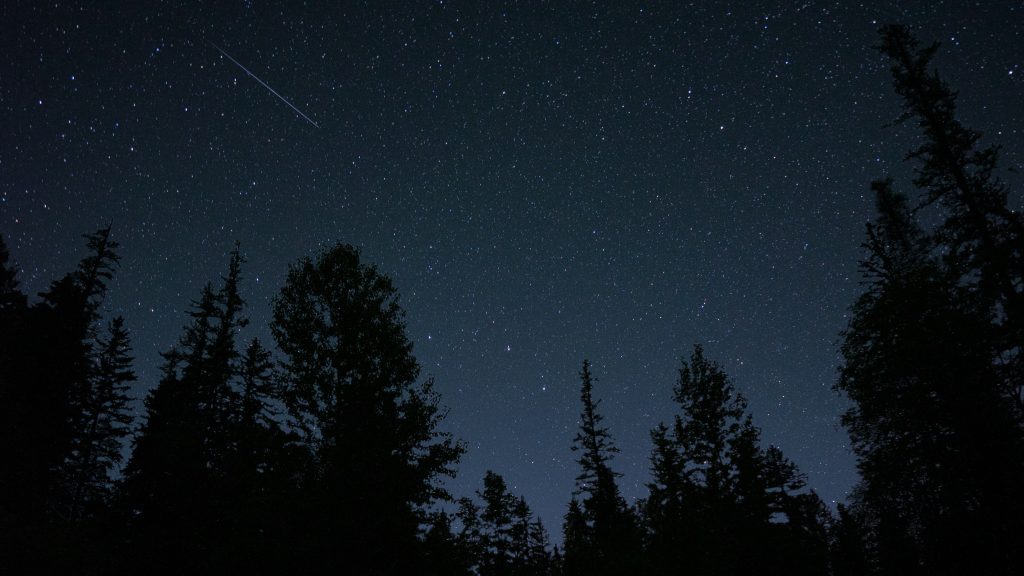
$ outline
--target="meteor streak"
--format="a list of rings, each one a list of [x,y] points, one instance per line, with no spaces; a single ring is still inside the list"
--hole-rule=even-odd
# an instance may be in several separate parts
[[[319,125],[310,118],[280,94],[245,67],[231,56],[224,50],[212,42],[209,43],[217,49],[217,50],[244,71],[292,109],[303,118],[319,129]]]

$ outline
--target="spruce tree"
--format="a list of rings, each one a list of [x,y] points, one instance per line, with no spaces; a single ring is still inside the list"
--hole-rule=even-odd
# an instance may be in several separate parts
[[[891,59],[895,90],[905,100],[902,120],[917,119],[925,142],[908,156],[916,161],[920,201],[914,205],[887,180],[874,182],[879,217],[867,228],[867,258],[861,263],[867,289],[857,301],[841,347],[844,359],[837,387],[853,401],[843,420],[851,436],[863,479],[853,504],[866,521],[871,561],[878,573],[962,573],[982,564],[993,574],[1017,571],[1022,559],[1007,535],[1024,532],[1024,508],[1017,489],[1024,479],[1024,440],[1021,436],[1020,303],[1022,237],[1019,215],[1007,207],[1007,188],[995,175],[997,148],[978,149],[979,134],[962,126],[955,118],[955,94],[930,67],[938,45],[921,48],[905,26],[884,27],[880,49]],[[921,210],[937,210],[939,226],[926,230],[918,223]]]
[[[832,539],[830,550],[832,571],[835,576],[863,576],[870,573],[871,567],[868,560],[867,537],[862,521],[846,506],[840,503],[837,507],[837,518],[833,528]]]
[[[563,576],[582,576],[589,574],[590,560],[587,554],[591,548],[589,540],[589,532],[586,518],[577,498],[573,497],[571,500],[563,521],[563,543],[562,572]]]
[[[507,576],[512,574],[515,561],[514,520],[514,509],[518,501],[508,490],[505,480],[499,475],[491,471],[486,471],[483,490],[477,493],[484,505],[481,513],[483,554],[480,564],[480,576]]]
[[[459,534],[453,533],[452,516],[442,511],[435,511],[431,516],[428,528],[423,538],[424,562],[421,574],[425,576],[471,576],[474,557],[468,553]]]
[[[4,239],[0,235],[0,319],[4,320],[4,325],[10,327],[12,319],[7,315],[19,310],[23,310],[27,305],[27,299],[20,289],[17,278],[18,270],[15,264],[10,258],[10,254]]]
[[[129,389],[136,378],[133,370],[129,335],[122,317],[117,317],[108,325],[108,335],[99,341],[96,362],[81,415],[80,428],[73,441],[72,450],[64,464],[69,500],[68,505],[70,517],[78,519],[89,513],[95,513],[108,504],[113,486],[113,476],[122,461],[123,440],[130,434],[131,417]]]
[[[443,416],[430,381],[418,382],[419,368],[405,333],[404,316],[391,280],[361,261],[357,249],[340,244],[313,259],[307,258],[292,267],[274,306],[273,334],[284,357],[283,395],[292,423],[315,460],[305,481],[319,494],[318,503],[307,510],[313,533],[306,544],[322,550],[325,558],[342,558],[349,569],[393,573],[414,572],[420,555],[419,538],[426,521],[426,508],[446,494],[438,484],[440,477],[450,474],[463,448],[437,429]]]
[[[746,402],[719,365],[705,358],[702,347],[696,345],[689,361],[683,362],[673,396],[680,409],[671,427],[662,424],[652,432],[653,441],[651,495],[642,505],[647,523],[647,554],[653,574],[673,574],[684,564],[699,573],[718,574],[825,573],[827,569],[825,520],[820,501],[813,493],[803,493],[804,478],[776,447],[760,448],[760,433],[746,413]]]
[[[75,270],[54,283],[40,295],[41,300],[30,305],[19,289],[5,246],[0,246],[0,370],[0,457],[0,505],[0,563],[12,571],[59,570],[75,563],[81,506],[75,505],[80,468],[76,466],[80,448],[88,444],[101,354],[99,341],[100,307],[118,262],[117,245],[108,226],[86,236],[88,253]],[[94,502],[102,501],[99,474],[94,474]]]
[[[539,517],[536,517],[529,523],[527,541],[526,566],[525,573],[536,576],[554,576],[559,573],[553,554],[549,552],[550,541],[547,531]]]
[[[492,470],[485,473],[483,490],[476,492],[482,507],[468,499],[461,500],[458,514],[462,527],[459,539],[471,559],[470,566],[478,576],[545,576],[553,571],[553,559],[547,549],[548,535],[539,519],[535,517],[522,496],[517,497],[510,492],[504,479]]]
[[[233,382],[239,369],[234,337],[246,321],[241,313],[243,303],[238,294],[242,257],[236,248],[231,254],[227,275],[218,291],[208,283],[188,314],[191,318],[177,345],[165,353],[161,381],[145,398],[146,420],[135,440],[133,452],[125,471],[121,493],[121,504],[132,524],[131,536],[135,553],[152,558],[154,571],[211,570],[224,566],[235,523],[233,516],[245,494],[238,485],[238,408],[241,403]],[[170,550],[184,550],[188,554],[171,554]]]
[[[581,471],[576,480],[576,493],[584,496],[581,503],[585,517],[585,524],[578,544],[584,548],[574,562],[589,562],[591,574],[625,574],[635,569],[639,558],[640,541],[636,520],[621,494],[615,479],[620,475],[611,469],[610,462],[617,450],[598,410],[600,401],[593,398],[593,378],[588,360],[584,360],[580,375],[582,408],[578,430],[572,449],[580,454],[578,461]]]
[[[89,252],[75,271],[52,283],[49,289],[40,295],[42,300],[29,306],[18,290],[13,268],[3,267],[5,337],[0,370],[0,401],[5,438],[0,438],[4,462],[19,462],[17,466],[5,466],[0,478],[5,497],[4,510],[13,523],[31,524],[68,518],[70,475],[65,464],[76,443],[86,431],[86,411],[96,358],[96,341],[100,306],[118,260],[116,243],[111,238],[111,229],[107,227],[85,236]]]
[[[931,67],[939,43],[922,48],[906,26],[887,26],[881,31],[882,39],[879,49],[891,60],[894,90],[903,100],[903,112],[899,121],[916,120],[925,141],[907,157],[916,161],[917,176],[913,183],[922,191],[921,206],[939,204],[945,219],[935,232],[935,239],[943,248],[943,259],[948,271],[956,277],[962,289],[970,290],[991,314],[996,328],[993,343],[1005,366],[1005,393],[1016,402],[1017,417],[1021,424],[1024,386],[1020,349],[1024,336],[1024,224],[1020,213],[1007,205],[1008,187],[996,174],[999,163],[999,147],[980,147],[981,134],[961,124],[956,115],[956,94]]]

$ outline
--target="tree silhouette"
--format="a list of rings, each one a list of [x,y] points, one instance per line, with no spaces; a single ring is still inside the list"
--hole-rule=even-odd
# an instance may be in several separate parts
[[[86,236],[89,255],[81,261],[77,269],[54,283],[41,296],[43,300],[31,306],[17,288],[15,271],[7,266],[6,246],[2,251],[5,336],[0,373],[0,401],[5,438],[0,439],[5,462],[19,462],[18,466],[6,466],[0,475],[4,496],[3,515],[14,525],[33,524],[44,520],[63,517],[68,511],[61,505],[69,500],[67,473],[64,463],[84,427],[95,358],[95,338],[99,316],[97,312],[119,258],[108,227]]]
[[[348,245],[338,245],[313,259],[305,258],[291,268],[285,284],[274,303],[273,335],[285,357],[283,393],[293,424],[315,458],[306,480],[317,501],[306,511],[315,530],[309,545],[347,569],[385,574],[414,572],[421,556],[419,538],[427,520],[426,508],[446,494],[436,481],[448,474],[464,449],[437,428],[443,417],[430,380],[418,385],[419,368],[405,334],[404,318],[391,280],[360,261],[358,251]]]
[[[232,524],[230,512],[236,509],[240,494],[235,483],[237,455],[236,408],[241,404],[231,382],[239,369],[233,337],[245,323],[238,287],[242,259],[237,247],[231,254],[227,277],[217,292],[207,283],[189,314],[191,319],[177,345],[165,354],[161,381],[145,398],[146,420],[136,438],[121,488],[121,504],[133,525],[130,535],[135,553],[148,560],[155,571],[210,570],[227,560],[217,557],[226,551]]]
[[[68,505],[70,518],[80,518],[87,514],[101,511],[109,501],[113,487],[112,474],[122,461],[123,440],[129,435],[131,422],[129,388],[136,379],[131,363],[129,335],[122,317],[117,317],[109,323],[107,338],[98,341],[97,356],[87,395],[84,400],[78,432],[73,440],[71,452],[63,465],[65,481],[69,483],[66,493],[70,498]]]
[[[579,427],[572,449],[580,454],[578,461],[581,471],[576,480],[576,492],[585,496],[581,502],[584,522],[570,530],[574,539],[571,555],[568,547],[566,561],[572,567],[590,574],[625,574],[635,569],[639,560],[640,541],[636,518],[622,497],[615,479],[619,475],[610,468],[610,461],[618,450],[614,445],[609,431],[602,423],[603,417],[598,410],[600,401],[593,399],[593,378],[588,361],[584,360],[580,375],[582,408]]]
[[[1024,380],[1020,347],[1024,333],[1024,293],[1024,219],[1007,205],[1008,186],[995,175],[999,160],[999,147],[979,147],[980,133],[963,126],[956,117],[956,94],[930,67],[939,43],[921,49],[918,41],[906,26],[883,27],[880,50],[892,60],[893,88],[903,100],[903,113],[898,121],[916,119],[925,141],[907,157],[916,160],[915,184],[922,192],[921,206],[940,204],[945,219],[935,232],[935,241],[943,246],[943,260],[948,272],[957,279],[960,289],[969,291],[981,301],[976,303],[990,313],[996,327],[993,343],[1004,367],[1004,393],[1014,401],[1018,422],[1023,424]]]
[[[540,520],[534,517],[524,498],[511,494],[504,479],[492,471],[487,471],[484,478],[484,487],[477,494],[483,505],[479,506],[470,499],[460,501],[459,519],[463,527],[459,537],[465,550],[471,553],[471,569],[480,576],[544,576],[552,573],[552,560],[547,548],[548,536]]]
[[[109,226],[86,236],[88,253],[75,270],[56,281],[32,305],[19,290],[15,271],[5,245],[0,245],[0,395],[0,460],[8,464],[0,468],[0,563],[12,570],[59,570],[75,563],[85,532],[79,521],[105,499],[109,486],[107,473],[116,462],[115,447],[127,418],[119,397],[123,378],[130,378],[127,353],[127,335],[121,331],[106,342],[99,337],[100,309],[119,259]]]
[[[9,251],[2,236],[0,236],[0,314],[4,314],[3,318],[9,321],[13,319],[6,315],[23,310],[27,305],[27,300],[25,296],[20,290],[19,283],[17,279],[18,271],[15,265],[11,260]]]
[[[1006,207],[1006,188],[994,175],[997,149],[976,150],[979,134],[963,127],[955,118],[955,95],[929,67],[938,45],[921,49],[906,27],[884,27],[881,50],[893,60],[894,87],[904,100],[903,120],[917,118],[925,142],[908,156],[918,161],[916,184],[923,197],[916,208],[886,180],[873,183],[879,216],[867,229],[867,258],[862,262],[866,291],[856,302],[842,347],[844,360],[837,385],[854,403],[842,419],[851,435],[863,481],[854,498],[856,516],[865,520],[871,562],[878,573],[965,573],[984,563],[993,574],[1014,572],[1021,559],[1008,535],[1024,532],[1019,487],[1024,477],[1020,408],[1020,217]],[[916,217],[920,210],[938,207],[942,222],[933,232],[921,228]]]
[[[832,544],[830,552],[832,569],[835,576],[862,576],[870,573],[871,567],[868,559],[867,542],[867,536],[861,519],[856,517],[846,505],[839,504],[837,508],[837,519],[834,527]]]
[[[591,546],[588,540],[588,531],[587,521],[579,501],[574,496],[570,502],[568,509],[563,521],[563,546],[564,552],[562,560],[562,572],[564,576],[583,576],[587,574],[590,563],[586,555]]]
[[[673,574],[683,565],[705,574],[776,573],[826,574],[827,568],[827,511],[814,493],[802,493],[804,478],[776,447],[760,448],[760,433],[746,413],[746,401],[719,366],[705,357],[702,348],[696,345],[688,362],[683,362],[673,396],[680,409],[671,427],[662,424],[653,431],[652,478],[649,498],[643,503],[647,532],[647,553],[653,574]]]

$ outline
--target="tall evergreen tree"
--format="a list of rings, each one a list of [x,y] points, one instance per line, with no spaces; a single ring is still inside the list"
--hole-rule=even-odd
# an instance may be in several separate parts
[[[588,360],[584,360],[580,374],[582,407],[579,429],[571,449],[580,454],[578,461],[581,471],[576,480],[576,492],[585,496],[582,501],[585,523],[574,548],[574,557],[569,564],[587,563],[589,574],[625,574],[635,570],[639,559],[640,539],[636,520],[621,494],[615,479],[619,475],[611,469],[610,462],[617,449],[598,409],[600,401],[593,398],[593,378]]]
[[[234,380],[231,411],[227,430],[228,446],[225,476],[232,496],[226,512],[231,523],[230,552],[236,559],[248,559],[235,567],[258,571],[287,570],[289,522],[294,517],[292,505],[302,487],[300,479],[308,455],[296,445],[297,437],[277,420],[283,407],[280,392],[280,384],[271,353],[254,337],[238,360],[238,370]]]
[[[65,511],[60,504],[68,500],[64,463],[83,428],[95,356],[98,310],[118,260],[116,248],[108,227],[86,236],[89,253],[76,270],[55,282],[41,295],[42,300],[29,307],[17,288],[14,271],[4,266],[5,332],[3,364],[0,370],[0,401],[5,438],[0,439],[3,461],[20,463],[16,466],[3,466],[2,478],[5,514],[20,517],[21,524],[37,522],[41,519],[62,517]]]
[[[481,558],[479,571],[482,576],[507,576],[512,574],[515,563],[514,510],[518,500],[508,490],[505,480],[499,475],[490,470],[485,474],[483,491],[478,493],[484,505],[481,513],[483,554]]]
[[[431,516],[429,526],[423,538],[424,561],[421,573],[427,576],[471,576],[474,561],[476,557],[467,547],[464,538],[465,532],[458,534],[453,533],[452,516],[442,511],[435,511]],[[464,512],[459,512],[455,517],[461,517]]]
[[[136,378],[133,370],[129,334],[120,316],[109,323],[107,336],[98,342],[98,354],[81,415],[80,428],[73,441],[72,449],[63,466],[67,482],[68,512],[71,518],[80,518],[89,513],[94,513],[109,503],[113,484],[112,476],[122,461],[123,441],[130,433],[131,417],[129,389]]]
[[[827,540],[819,498],[802,492],[804,478],[776,447],[760,448],[759,432],[746,412],[746,400],[734,390],[732,382],[717,364],[705,358],[702,348],[696,345],[689,361],[682,364],[673,397],[681,409],[671,427],[661,425],[651,433],[655,446],[652,456],[653,479],[648,500],[643,505],[648,531],[647,551],[653,574],[674,574],[683,564],[702,574],[765,574],[797,571],[809,574],[824,574],[827,569]]]
[[[563,576],[584,576],[589,573],[590,562],[587,556],[590,546],[587,521],[578,499],[574,496],[571,500],[563,521],[563,543],[562,572]]]
[[[730,445],[739,435],[746,405],[744,398],[735,392],[731,381],[718,365],[705,358],[702,347],[696,345],[689,361],[682,364],[672,398],[681,407],[670,430],[662,425],[654,431],[655,450],[653,466],[656,482],[650,486],[651,496],[646,505],[652,533],[649,548],[657,573],[671,573],[684,563],[694,566],[696,571],[712,574],[727,574],[735,571],[737,556],[729,551],[735,549],[731,518],[735,514],[732,490],[732,463],[729,458]],[[658,508],[665,504],[679,508],[671,515]],[[664,477],[668,474],[679,474],[675,477]]]
[[[555,576],[561,573],[555,557],[557,550],[549,552],[550,541],[547,531],[539,517],[535,517],[529,524],[527,538],[527,551],[525,556],[526,562],[524,573],[535,576]]]
[[[461,502],[459,516],[463,525],[462,538],[466,550],[472,551],[473,559],[471,566],[478,576],[542,576],[552,573],[552,558],[547,549],[548,535],[539,519],[535,517],[523,497],[517,497],[509,492],[505,479],[492,471],[487,471],[484,478],[484,488],[477,493],[483,505],[479,506],[467,499]]]
[[[915,183],[922,191],[921,204],[914,210],[888,180],[874,183],[879,216],[868,228],[867,257],[861,265],[866,279],[866,292],[856,301],[842,347],[844,361],[837,385],[854,403],[843,417],[852,439],[863,481],[854,504],[867,521],[872,560],[879,573],[964,573],[980,562],[992,567],[990,573],[1013,573],[1022,561],[1007,535],[1024,531],[1024,508],[1017,488],[1024,479],[1020,402],[1020,254],[1022,249],[1019,216],[1006,206],[1006,187],[994,176],[996,149],[976,150],[979,134],[963,127],[955,120],[955,95],[929,67],[938,45],[921,49],[906,27],[886,27],[880,49],[893,60],[894,87],[904,100],[904,120],[916,117],[925,136],[923,145],[909,155],[920,162]],[[934,231],[925,231],[916,220],[917,210],[935,205],[945,218]]]
[[[35,562],[33,570],[56,569],[71,556],[70,546],[52,546],[62,531],[76,529],[69,521],[78,516],[77,507],[68,505],[74,501],[77,470],[71,465],[89,433],[101,346],[97,342],[101,305],[119,258],[109,226],[86,236],[88,253],[75,270],[56,281],[31,306],[17,287],[15,270],[9,264],[5,246],[0,251],[0,319],[3,323],[0,344],[0,438],[0,472],[0,563],[15,571],[28,569],[26,562]]]
[[[318,494],[318,503],[309,510],[311,526],[317,527],[310,543],[349,568],[384,574],[413,572],[420,556],[419,538],[426,521],[426,508],[445,494],[437,482],[440,476],[449,475],[463,448],[437,429],[443,416],[429,380],[418,385],[419,368],[405,333],[403,314],[392,282],[374,267],[361,264],[358,251],[348,245],[338,245],[313,259],[306,258],[291,268],[285,284],[274,303],[273,334],[284,357],[284,395],[292,421],[316,459],[307,481]]]
[[[6,326],[11,326],[7,322],[13,321],[7,315],[23,309],[27,306],[27,299],[20,289],[17,278],[18,270],[15,264],[10,258],[10,253],[2,236],[0,236],[0,316],[4,321]]]
[[[238,438],[236,422],[240,400],[232,382],[239,371],[235,335],[246,322],[241,313],[243,303],[238,293],[242,258],[236,246],[230,257],[228,272],[219,291],[207,284],[189,314],[191,318],[177,346],[166,353],[162,379],[146,398],[146,420],[135,440],[134,450],[125,471],[121,500],[134,527],[131,533],[136,553],[151,558],[154,571],[213,570],[227,561],[219,556],[225,552],[234,522],[230,516],[237,508],[241,495],[237,484]]]
[[[994,358],[999,359],[1005,395],[1012,401],[1019,424],[1024,426],[1024,358],[1020,352],[1024,339],[1024,220],[1019,212],[1007,206],[1008,187],[996,174],[999,163],[999,148],[995,146],[980,147],[981,133],[963,126],[956,117],[956,94],[931,67],[939,43],[922,48],[907,26],[888,26],[883,29],[880,50],[891,59],[894,90],[903,98],[903,113],[899,121],[916,119],[925,141],[907,157],[916,160],[917,176],[913,182],[922,192],[921,206],[937,204],[942,208],[944,220],[935,232],[935,241],[942,246],[943,259],[947,269],[992,318],[995,328],[993,332]]]

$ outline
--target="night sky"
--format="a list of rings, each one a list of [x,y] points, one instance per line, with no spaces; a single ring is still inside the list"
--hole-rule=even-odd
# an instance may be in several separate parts
[[[578,468],[570,448],[580,408],[578,371],[584,357],[592,360],[601,409],[622,452],[614,462],[627,498],[646,494],[650,429],[673,413],[671,390],[680,360],[697,341],[733,376],[767,442],[781,446],[826,501],[841,501],[856,480],[855,463],[838,418],[845,402],[833,392],[839,335],[859,288],[857,262],[865,223],[873,214],[870,180],[890,173],[906,184],[910,171],[901,157],[914,143],[914,126],[884,128],[899,112],[884,60],[872,48],[880,24],[910,23],[922,39],[944,41],[937,63],[961,95],[962,118],[1003,148],[1004,165],[1024,169],[1024,4],[1017,2],[806,2],[304,2],[131,3],[83,3],[3,2],[0,9],[0,224],[28,291],[36,292],[72,268],[85,251],[80,235],[111,222],[124,259],[106,306],[108,315],[123,314],[134,338],[139,398],[156,382],[159,353],[174,344],[203,283],[221,277],[236,239],[248,259],[244,287],[253,334],[269,339],[270,302],[292,261],[340,241],[358,246],[400,289],[415,353],[450,409],[445,427],[468,444],[453,491],[462,496],[479,487],[485,470],[494,469],[558,532]],[[309,122],[218,50],[218,46],[308,117]]]

